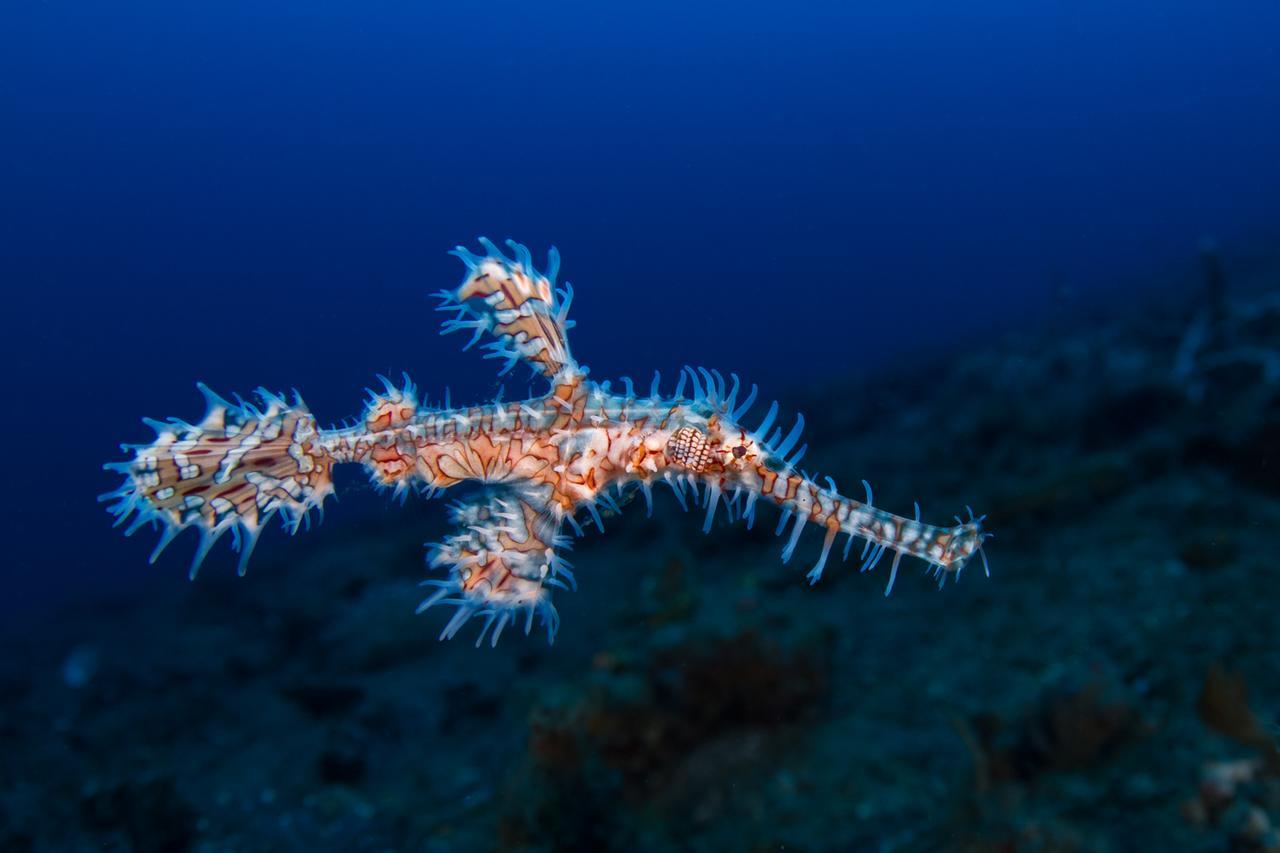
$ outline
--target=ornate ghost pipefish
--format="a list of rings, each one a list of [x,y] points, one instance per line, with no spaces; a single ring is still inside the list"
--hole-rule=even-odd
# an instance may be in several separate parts
[[[508,240],[511,258],[483,237],[484,256],[457,247],[467,273],[458,288],[439,292],[440,310],[453,313],[441,333],[471,332],[468,349],[489,335],[486,357],[504,360],[503,374],[522,361],[549,384],[547,394],[526,400],[460,408],[425,406],[407,376],[399,386],[384,378],[354,424],[322,430],[295,391],[292,402],[260,388],[261,403],[229,402],[200,385],[209,405],[200,423],[146,421],[157,431],[151,443],[123,446],[134,458],[104,466],[127,476],[121,488],[102,497],[129,535],[150,522],[162,531],[152,561],[179,532],[193,527],[201,536],[189,571],[193,578],[215,540],[229,531],[240,554],[240,574],[267,520],[278,513],[295,532],[333,491],[332,469],[335,464],[361,463],[376,484],[404,498],[411,489],[431,496],[467,480],[484,484],[480,492],[450,507],[456,532],[430,548],[429,564],[447,569],[447,578],[423,582],[435,590],[417,607],[419,612],[439,603],[457,607],[440,636],[449,639],[474,615],[485,619],[477,645],[489,634],[494,645],[505,627],[522,615],[526,634],[539,614],[552,641],[559,625],[551,588],[576,586],[570,565],[562,555],[571,546],[565,528],[581,535],[583,519],[603,530],[600,507],[619,510],[618,498],[641,492],[651,513],[654,484],[667,483],[686,510],[691,502],[705,508],[704,531],[709,530],[719,509],[752,525],[760,502],[775,504],[781,511],[777,534],[792,524],[782,556],[789,561],[806,525],[825,531],[821,554],[807,577],[817,583],[838,535],[845,533],[844,558],[861,538],[861,569],[868,572],[892,551],[886,594],[891,590],[903,555],[920,558],[942,582],[984,551],[983,517],[941,527],[902,517],[874,508],[870,486],[861,501],[840,494],[830,476],[821,482],[796,467],[807,446],[798,446],[804,418],[783,433],[775,401],[754,430],[742,424],[758,395],[755,385],[741,400],[738,376],[728,382],[715,370],[684,368],[672,396],[662,395],[657,374],[646,396],[626,378],[620,394],[607,382],[595,383],[569,353],[571,286],[555,287],[560,255],[552,247],[546,272],[536,271],[528,248]]]

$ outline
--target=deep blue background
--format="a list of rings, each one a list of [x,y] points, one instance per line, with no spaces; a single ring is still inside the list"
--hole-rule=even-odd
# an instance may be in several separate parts
[[[93,497],[115,483],[97,468],[119,441],[145,438],[139,415],[198,417],[197,378],[225,391],[298,386],[323,421],[352,415],[373,372],[407,370],[433,396],[451,384],[456,401],[493,393],[491,367],[438,336],[429,292],[454,283],[461,267],[443,251],[482,234],[525,240],[539,257],[555,241],[578,291],[574,351],[599,376],[640,375],[690,362],[739,371],[780,394],[791,384],[857,370],[926,346],[965,346],[978,334],[1042,312],[1053,275],[1082,289],[1120,286],[1190,254],[1201,235],[1243,240],[1277,225],[1280,171],[1280,3],[975,0],[971,2],[660,3],[10,2],[0,12],[0,274],[3,286],[6,604],[23,608],[50,593],[180,578],[182,556],[148,574],[142,561],[151,543],[117,541]]]

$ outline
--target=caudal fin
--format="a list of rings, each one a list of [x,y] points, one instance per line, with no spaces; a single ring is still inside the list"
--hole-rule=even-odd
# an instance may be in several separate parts
[[[157,433],[151,444],[121,446],[135,455],[131,461],[108,463],[103,467],[126,475],[122,487],[99,498],[113,503],[109,508],[121,525],[128,521],[127,536],[149,523],[160,526],[162,536],[151,556],[152,561],[182,531],[193,526],[201,535],[190,571],[192,578],[215,541],[229,530],[240,553],[239,570],[242,575],[253,547],[267,520],[277,512],[295,532],[313,508],[321,508],[324,498],[332,492],[332,455],[320,441],[314,418],[297,395],[292,406],[279,396],[260,389],[261,407],[248,403],[231,404],[200,384],[209,408],[198,425],[175,419],[164,422],[145,420]]]

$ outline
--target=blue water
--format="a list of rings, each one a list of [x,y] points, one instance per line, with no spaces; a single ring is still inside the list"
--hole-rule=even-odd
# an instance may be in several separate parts
[[[159,580],[142,565],[148,543],[120,543],[93,498],[115,483],[98,469],[120,442],[146,438],[138,416],[198,416],[197,378],[225,391],[297,386],[323,421],[352,415],[373,372],[407,370],[432,396],[451,385],[455,401],[493,394],[491,367],[438,336],[429,293],[454,282],[461,268],[444,250],[482,234],[562,249],[565,276],[577,285],[575,352],[599,376],[645,376],[689,362],[738,371],[773,390],[867,369],[924,348],[953,347],[1045,312],[1053,279],[1085,290],[1122,287],[1191,254],[1201,236],[1246,241],[1275,227],[1280,186],[1280,5],[1261,2],[1076,2],[574,3],[81,3],[13,1],[0,14],[0,277],[6,291],[0,345],[5,364],[5,606],[25,608],[52,596]]]

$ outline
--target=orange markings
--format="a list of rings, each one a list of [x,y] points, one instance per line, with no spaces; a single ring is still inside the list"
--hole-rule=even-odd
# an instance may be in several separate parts
[[[376,397],[370,406],[365,421],[368,429],[375,432],[393,429],[408,425],[416,414],[416,407],[408,404],[405,400],[396,401],[386,397]]]
[[[790,501],[794,499],[797,493],[799,485],[803,482],[802,478],[793,475],[787,478],[787,491],[784,499]]]
[[[823,547],[824,552],[830,548],[836,537],[840,529],[838,523],[834,523],[830,520],[826,523],[827,531],[824,538]]]
[[[811,498],[811,505],[810,512],[811,518],[821,523],[825,519],[834,518],[834,511],[828,516],[823,508],[819,498],[819,493],[817,488],[811,484],[808,484],[808,488]]]
[[[404,454],[397,447],[375,447],[370,454],[374,464],[373,466],[384,482],[391,482],[408,476],[412,470],[414,460],[412,456]]]

